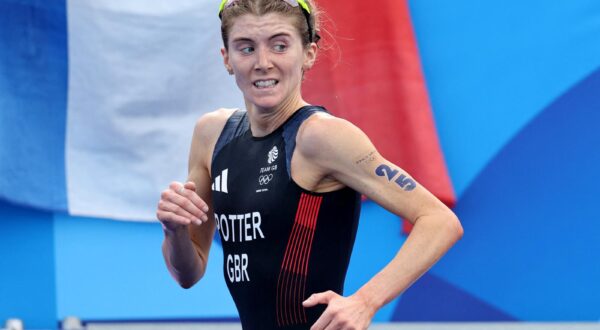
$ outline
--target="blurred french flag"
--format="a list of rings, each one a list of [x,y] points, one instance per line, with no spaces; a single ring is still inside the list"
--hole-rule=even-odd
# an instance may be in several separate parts
[[[214,1],[180,0],[171,1],[119,0],[70,1],[0,0],[0,197],[16,203],[44,209],[67,211],[71,214],[131,220],[151,220],[155,218],[155,206],[161,191],[173,180],[185,180],[187,172],[187,156],[194,123],[199,116],[220,106],[241,106],[242,97],[221,63],[219,22]]]
[[[181,0],[159,1],[133,0],[0,0],[0,198],[21,205],[77,215],[139,221],[155,220],[155,207],[161,190],[174,180],[184,180],[187,175],[187,156],[193,127],[198,117],[219,107],[243,107],[242,96],[223,66],[219,51],[221,43],[217,0]],[[338,0],[319,2],[334,23],[326,21],[324,26],[338,42],[325,33],[325,41],[334,45],[331,52],[323,54],[305,82],[305,97],[312,103],[325,105],[334,113],[349,119],[365,130],[384,156],[406,169],[447,204],[453,204],[455,198],[436,134],[406,2],[395,0],[382,1],[376,6]]]

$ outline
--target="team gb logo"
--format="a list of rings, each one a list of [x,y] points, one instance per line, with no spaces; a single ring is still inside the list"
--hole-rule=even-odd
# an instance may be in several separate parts
[[[277,159],[278,155],[278,150],[276,146],[275,146],[269,151],[268,156],[268,164],[270,164],[274,162]]]

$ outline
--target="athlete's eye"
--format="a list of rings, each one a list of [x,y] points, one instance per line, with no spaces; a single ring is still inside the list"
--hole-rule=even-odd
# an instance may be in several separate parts
[[[244,47],[240,49],[240,52],[244,54],[249,54],[253,52],[254,50],[254,48],[249,46],[250,47]]]
[[[287,49],[286,45],[282,44],[277,44],[274,47],[273,46],[274,50],[278,52],[282,52],[286,50]]]

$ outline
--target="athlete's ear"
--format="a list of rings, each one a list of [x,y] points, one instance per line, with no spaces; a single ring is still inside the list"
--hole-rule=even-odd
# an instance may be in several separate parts
[[[221,54],[223,57],[224,65],[226,69],[230,75],[233,74],[233,69],[230,64],[229,59],[228,51],[223,47],[221,49]]]
[[[310,70],[314,64],[316,60],[317,52],[318,48],[316,44],[317,43],[312,42],[309,46],[305,48],[304,55],[304,57],[303,70],[306,71]]]

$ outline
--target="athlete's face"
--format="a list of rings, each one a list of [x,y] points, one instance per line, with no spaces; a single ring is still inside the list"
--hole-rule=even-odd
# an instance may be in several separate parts
[[[277,108],[288,103],[292,104],[301,99],[300,90],[303,70],[309,69],[314,63],[316,52],[316,45],[312,44],[309,48],[303,47],[299,33],[293,24],[293,19],[274,13],[258,16],[249,14],[237,17],[229,32],[229,39],[228,50],[222,49],[225,65],[233,70],[237,84],[244,95],[246,102],[251,104],[258,108],[267,109]]]

